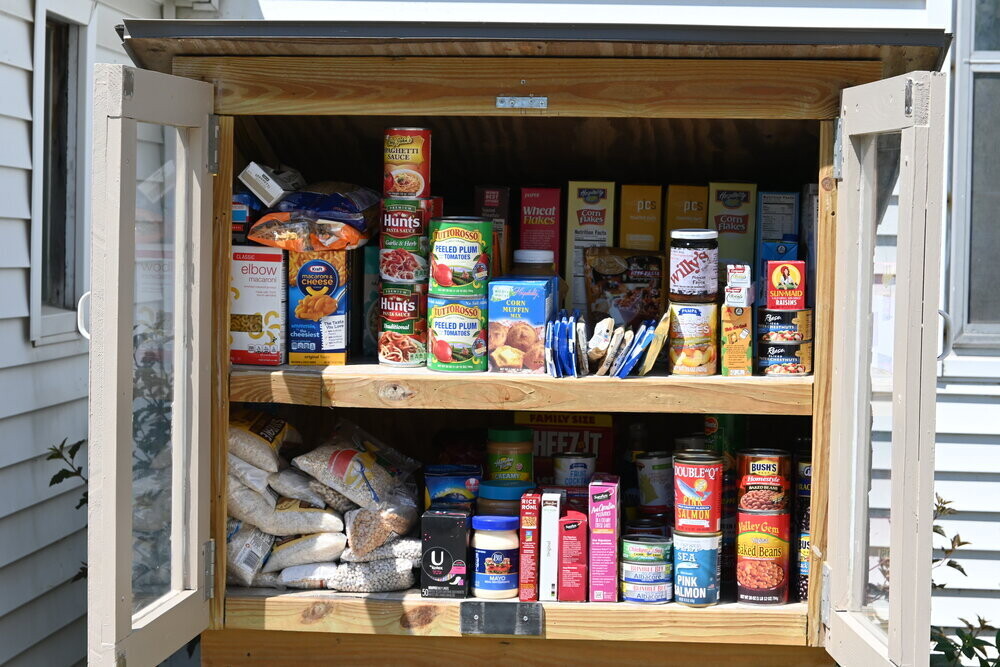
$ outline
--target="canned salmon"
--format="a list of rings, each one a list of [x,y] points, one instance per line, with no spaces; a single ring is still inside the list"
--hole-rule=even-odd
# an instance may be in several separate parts
[[[455,297],[486,296],[486,287],[490,272],[490,259],[492,251],[492,223],[481,218],[467,217],[445,217],[432,219],[430,227],[430,270],[429,293],[437,297]]]
[[[574,486],[579,487],[588,485],[596,469],[596,454],[585,452],[563,452],[552,455],[554,470],[554,484],[561,486]]]
[[[659,562],[632,562],[623,560],[620,565],[620,577],[622,582],[628,583],[651,584],[672,582],[672,564],[665,561]]]
[[[382,228],[380,237],[379,270],[381,279],[394,283],[426,283],[428,276],[428,230],[434,204],[432,199],[394,198],[385,198],[382,205]]]
[[[673,505],[673,469],[672,458],[667,452],[660,451],[645,453],[637,456],[635,462],[638,480],[639,498],[639,511],[650,514],[668,511]]]
[[[794,342],[809,341],[813,339],[814,321],[812,309],[794,310],[771,310],[762,307],[758,312],[757,326],[758,340],[765,343],[770,342]]]
[[[624,535],[646,535],[667,537],[669,534],[669,529],[665,522],[661,519],[648,518],[644,517],[629,520],[625,525],[624,530]]]
[[[380,327],[378,341],[378,358],[380,364],[405,367],[425,366],[427,357],[427,301],[426,286],[421,284],[400,284],[382,283],[379,303],[380,309]]]
[[[487,336],[486,332],[487,302],[486,298],[450,299],[428,297],[428,310],[429,352],[426,365],[432,370],[450,372],[477,372],[486,370]]]
[[[797,587],[798,599],[803,602],[808,600],[808,588],[811,559],[811,534],[807,531],[799,533],[798,541],[797,560],[797,566],[798,574]]]
[[[691,452],[680,452],[675,455],[673,465],[675,489],[675,530],[688,533],[718,533],[721,529],[723,482],[722,458],[709,453]]]
[[[749,449],[739,452],[737,460],[737,501],[740,510],[766,510],[773,511],[790,509],[791,475],[791,456],[784,451],[772,449]]]
[[[669,352],[669,369],[672,374],[698,376],[717,374],[718,316],[718,308],[716,304],[670,303],[670,322],[668,338]]]
[[[740,510],[738,518],[737,556],[737,586],[739,602],[758,604],[782,604],[788,602],[789,586],[790,534],[790,514],[786,511],[754,511]]]
[[[429,197],[431,190],[431,130],[424,128],[398,127],[386,129],[384,135],[384,173],[383,194],[388,197]]]
[[[622,538],[622,560],[637,563],[666,562],[672,562],[672,542],[669,538],[651,535],[628,535]]]
[[[675,601],[686,606],[703,607],[718,604],[720,588],[720,561],[721,533],[705,534],[690,534],[674,533],[674,542],[673,547],[674,557]]]
[[[621,591],[623,601],[628,602],[650,604],[662,604],[670,601],[673,596],[673,586],[671,582],[666,582],[650,584],[646,584],[626,582],[621,582]]]
[[[758,348],[758,370],[765,375],[806,375],[812,373],[813,367],[813,343],[809,341],[797,343],[759,343]]]

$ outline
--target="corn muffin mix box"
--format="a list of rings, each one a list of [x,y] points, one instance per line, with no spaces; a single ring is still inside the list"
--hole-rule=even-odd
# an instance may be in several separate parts
[[[500,279],[491,280],[488,287],[489,301],[488,311],[489,319],[488,331],[489,371],[494,372],[545,374],[544,343],[545,324],[555,315],[556,284],[554,279]]]

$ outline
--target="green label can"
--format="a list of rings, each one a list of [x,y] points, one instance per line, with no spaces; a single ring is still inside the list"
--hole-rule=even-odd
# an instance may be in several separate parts
[[[383,283],[381,287],[380,304],[380,329],[378,339],[378,359],[381,364],[396,366],[424,366],[426,359],[427,335],[427,324],[426,313],[427,305],[426,286],[418,284],[397,284]]]
[[[490,265],[492,253],[492,223],[482,218],[466,217],[443,217],[432,219],[430,226],[430,265],[429,294],[436,297],[485,297],[487,284],[490,274]]]
[[[430,370],[449,372],[481,372],[487,370],[487,333],[486,328],[488,304],[486,298],[448,299],[431,296],[428,300],[428,317],[429,345],[427,365]]]
[[[712,414],[706,416],[704,420],[704,430],[708,449],[723,456],[724,470],[734,470],[736,462],[736,452],[747,447],[747,415],[721,414]]]
[[[397,198],[385,198],[382,205],[382,226],[380,238],[380,275],[382,280],[394,283],[425,283],[428,278],[428,229],[434,203],[433,199]]]

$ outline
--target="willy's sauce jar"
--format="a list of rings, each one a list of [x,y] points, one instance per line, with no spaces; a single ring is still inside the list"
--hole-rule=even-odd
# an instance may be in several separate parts
[[[718,293],[718,232],[714,230],[700,229],[679,229],[671,232],[669,288],[670,302],[708,303],[716,300]]]

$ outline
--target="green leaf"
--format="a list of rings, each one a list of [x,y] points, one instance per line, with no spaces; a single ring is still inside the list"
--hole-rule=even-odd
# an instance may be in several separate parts
[[[946,566],[950,567],[960,572],[965,576],[967,575],[962,565],[953,560],[948,560]]]
[[[73,476],[71,471],[65,469],[61,469],[54,474],[49,483],[49,486],[53,486],[60,483]]]
[[[974,649],[970,646],[962,646],[962,653],[965,657],[970,659],[974,657]]]
[[[948,537],[945,532],[943,528],[939,525],[934,524],[933,528],[933,532],[946,538]]]
[[[77,441],[70,446],[68,451],[69,453],[69,457],[71,460],[75,458],[78,452],[82,445],[86,443],[86,439]]]

